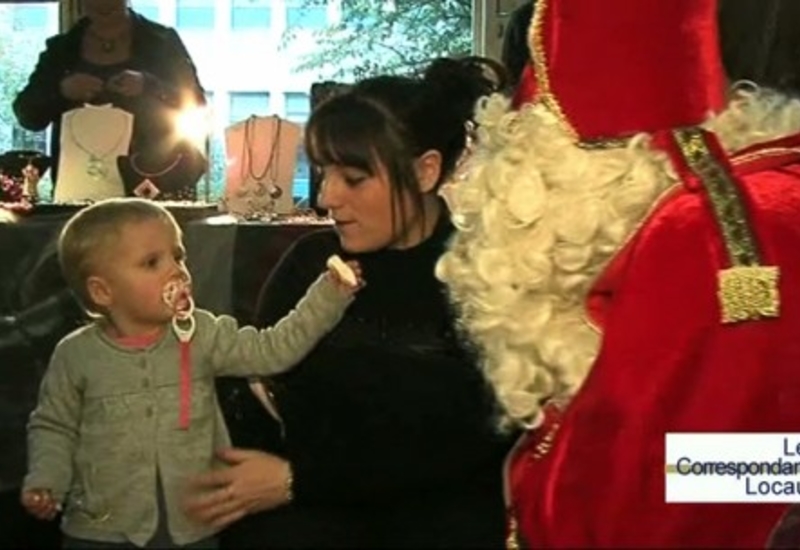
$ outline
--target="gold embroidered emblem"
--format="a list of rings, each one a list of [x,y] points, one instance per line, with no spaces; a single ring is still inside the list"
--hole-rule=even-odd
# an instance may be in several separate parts
[[[779,316],[779,305],[778,290],[779,268],[772,266],[740,266],[722,270],[718,273],[719,283],[719,297],[722,308],[722,323],[733,323],[761,318],[774,318]]]
[[[780,312],[779,267],[762,265],[755,237],[750,226],[738,186],[728,170],[717,161],[709,149],[702,130],[698,128],[687,128],[674,131],[674,136],[683,156],[691,170],[701,179],[720,230],[731,266],[718,272],[718,295],[721,311],[721,322],[726,324],[778,317]]]

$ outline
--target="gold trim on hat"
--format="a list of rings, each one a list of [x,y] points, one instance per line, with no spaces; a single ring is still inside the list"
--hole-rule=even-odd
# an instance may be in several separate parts
[[[765,266],[761,264],[760,253],[746,213],[740,189],[728,170],[720,164],[708,148],[703,130],[694,127],[672,131],[682,155],[689,167],[702,181],[716,220],[719,226],[731,266],[718,272],[718,297],[721,309],[721,320],[724,324],[779,317],[780,295],[778,286],[780,273],[778,266]]]
[[[630,137],[623,137],[582,139],[568,118],[551,87],[549,75],[549,64],[543,40],[543,29],[546,13],[550,5],[550,0],[539,0],[535,8],[528,34],[528,43],[531,54],[531,60],[538,87],[536,95],[531,104],[543,104],[556,118],[559,124],[575,143],[578,147],[589,150],[619,148],[624,147],[628,144]]]
[[[562,127],[576,143],[580,141],[579,135],[569,121],[552,91],[550,84],[548,63],[543,40],[543,27],[546,13],[550,5],[550,0],[538,0],[529,30],[528,40],[531,53],[531,59],[538,87],[537,93],[533,103],[541,103],[554,114]]]

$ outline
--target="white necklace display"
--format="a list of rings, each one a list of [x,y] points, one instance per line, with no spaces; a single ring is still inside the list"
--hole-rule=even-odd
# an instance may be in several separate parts
[[[60,139],[61,147],[58,174],[54,196],[55,202],[69,202],[98,200],[124,195],[124,187],[115,160],[117,156],[126,154],[130,145],[133,123],[133,115],[121,109],[108,105],[98,106],[86,105],[82,107],[63,113]]]
[[[301,135],[301,126],[276,116],[262,117],[252,115],[246,119],[225,129],[227,165],[225,195],[223,201],[225,209],[235,216],[246,219],[262,220],[269,219],[275,214],[290,214],[294,207],[292,190],[297,153]]]

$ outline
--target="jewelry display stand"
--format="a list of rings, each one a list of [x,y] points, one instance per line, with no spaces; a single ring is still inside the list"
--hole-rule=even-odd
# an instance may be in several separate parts
[[[28,150],[11,150],[0,155],[0,203],[13,203],[25,200],[31,203],[38,202],[38,183],[47,171],[50,165],[50,158],[41,152]]]
[[[124,195],[123,183],[115,161],[117,156],[126,154],[130,146],[133,123],[133,115],[121,109],[108,105],[87,105],[65,112],[62,116],[62,127],[60,139],[61,150],[58,168],[58,179],[55,184],[54,199],[55,203],[94,201]]]
[[[225,192],[223,202],[224,208],[232,215],[246,219],[270,219],[276,214],[290,214],[294,211],[293,190],[293,179],[302,130],[299,125],[276,116],[262,117],[254,115],[225,129],[227,166]]]
[[[124,184],[125,195],[164,201],[197,201],[196,185],[207,168],[205,159],[200,151],[189,144],[180,144],[166,151],[151,150],[135,152],[128,156],[118,156],[117,165]]]

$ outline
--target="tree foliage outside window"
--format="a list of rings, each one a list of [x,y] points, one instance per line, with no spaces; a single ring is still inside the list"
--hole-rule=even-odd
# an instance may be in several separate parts
[[[341,19],[314,33],[315,47],[313,51],[301,57],[295,69],[315,73],[319,78],[357,80],[378,74],[415,72],[434,57],[468,55],[473,47],[472,25],[472,0],[341,0]],[[327,0],[302,0],[302,5],[311,8],[327,5]],[[302,30],[288,28],[285,39],[290,42]]]
[[[4,22],[5,32],[0,32],[0,153],[26,143],[14,144],[15,135],[19,142],[25,132],[19,129],[15,132],[16,119],[12,110],[12,104],[18,92],[25,84],[35,64],[38,55],[44,44],[44,39],[50,34],[47,28],[37,28],[35,33],[25,29],[15,30],[7,29],[6,24],[15,20],[12,4],[0,4],[0,22]]]

